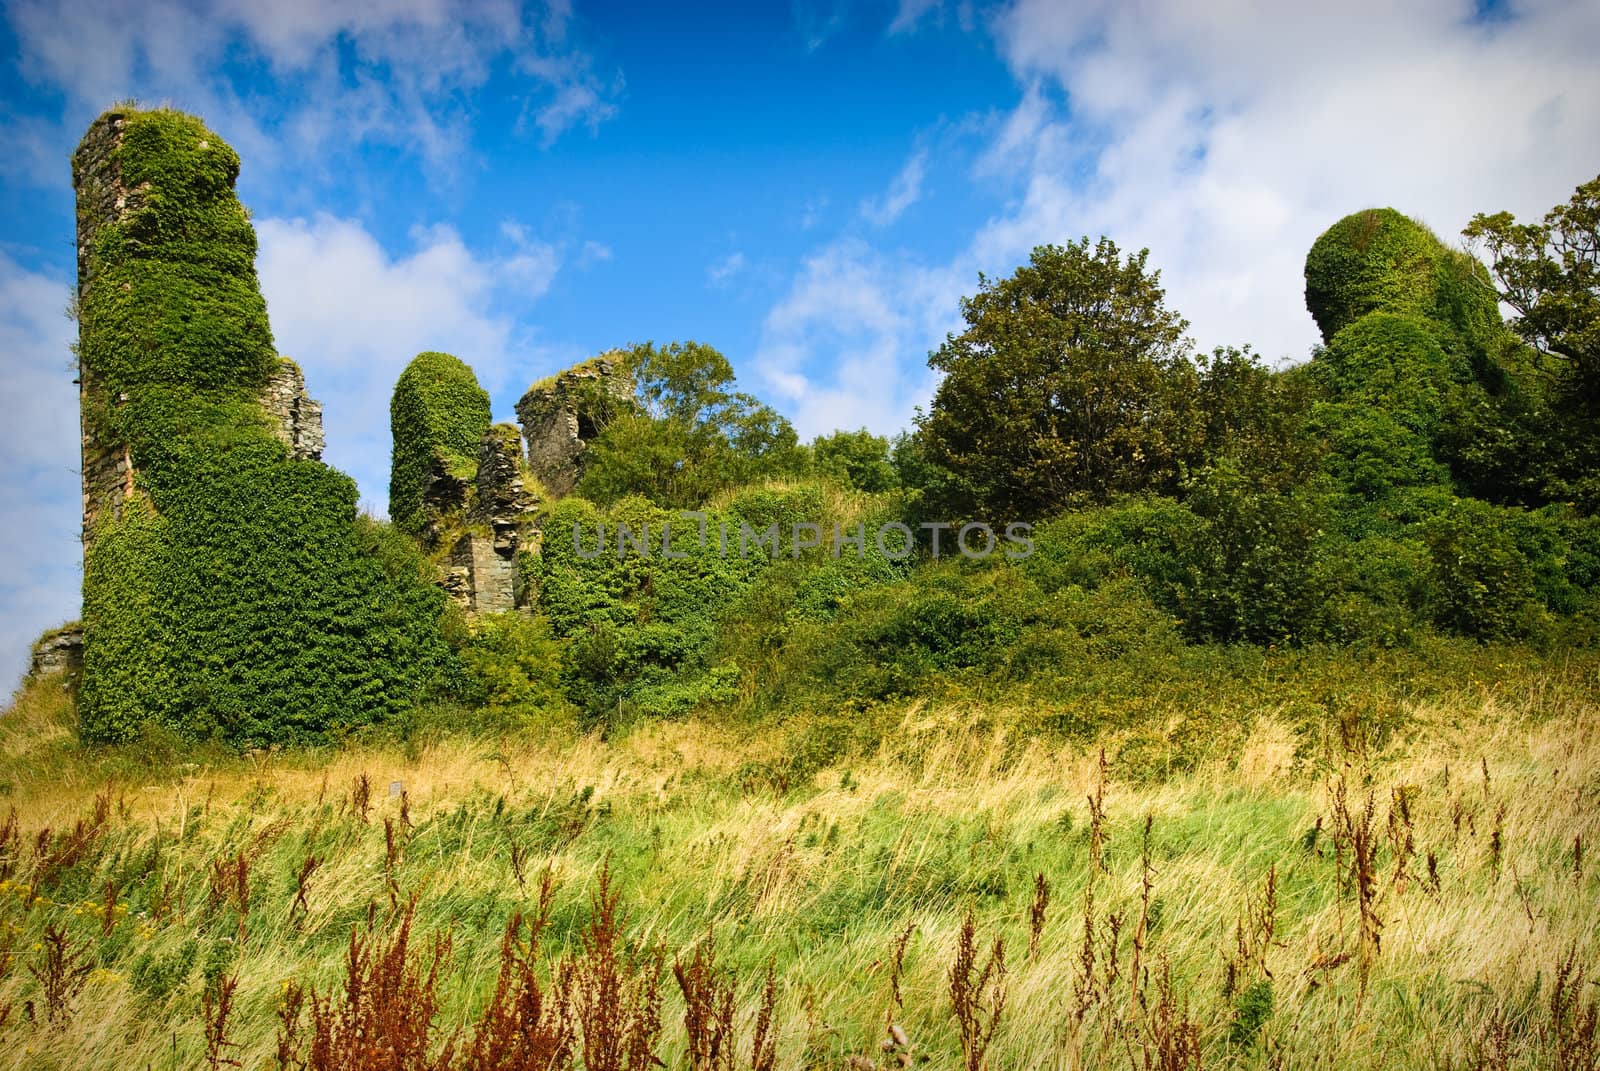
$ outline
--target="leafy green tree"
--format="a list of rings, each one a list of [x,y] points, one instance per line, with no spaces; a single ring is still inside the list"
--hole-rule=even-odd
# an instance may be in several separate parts
[[[1600,502],[1600,396],[1600,176],[1578,187],[1567,204],[1554,207],[1539,224],[1518,224],[1510,212],[1476,215],[1463,233],[1470,239],[1485,243],[1500,298],[1517,313],[1509,325],[1539,355],[1535,366],[1549,375],[1549,397],[1558,426],[1550,438],[1551,494],[1579,501],[1592,511]]]
[[[1323,444],[1306,430],[1315,400],[1314,385],[1296,371],[1277,372],[1265,366],[1249,348],[1218,347],[1210,354],[1197,356],[1196,398],[1205,465],[1226,462],[1253,474],[1258,480],[1279,490],[1301,486],[1318,472],[1324,455]]]
[[[712,347],[691,341],[660,346],[648,342],[626,350],[627,367],[636,385],[640,410],[614,418],[589,445],[585,470],[577,490],[596,502],[611,503],[629,495],[641,495],[662,506],[685,507],[700,505],[717,492],[759,478],[797,472],[804,458],[790,422],[754,397],[735,389],[735,375],[726,357]]]
[[[994,282],[980,275],[980,293],[960,303],[967,328],[930,355],[929,366],[945,374],[928,413],[918,420],[927,460],[951,471],[988,509],[1036,517],[1077,498],[1100,501],[1118,492],[1175,488],[1183,461],[1194,454],[1202,432],[1196,420],[1196,375],[1182,317],[1166,307],[1158,271],[1147,270],[1147,249],[1124,258],[1114,243],[1104,237],[1091,246],[1087,238],[1065,246],[1041,245],[1011,277]]]
[[[1510,327],[1542,355],[1559,362],[1572,392],[1593,405],[1600,405],[1600,178],[1578,186],[1568,204],[1554,207],[1539,224],[1518,224],[1511,213],[1477,214],[1463,233],[1470,239],[1483,240],[1489,252],[1500,298],[1518,313]]]
[[[888,491],[899,485],[899,478],[890,459],[890,444],[888,439],[874,435],[863,428],[856,431],[837,431],[829,435],[817,437],[810,446],[813,466],[819,473],[830,476],[852,487],[871,493]]]

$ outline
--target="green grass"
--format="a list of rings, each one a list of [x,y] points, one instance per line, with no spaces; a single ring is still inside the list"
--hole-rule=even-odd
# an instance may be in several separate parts
[[[543,953],[550,964],[576,954],[600,872],[608,864],[621,891],[628,944],[684,955],[713,928],[720,957],[739,977],[736,1033],[747,1050],[764,965],[776,968],[778,1067],[843,1067],[852,1055],[881,1059],[895,938],[911,925],[897,1012],[920,1067],[965,1067],[948,981],[964,914],[972,911],[979,968],[996,936],[1005,942],[1007,998],[986,1060],[989,1068],[1138,1067],[1191,1035],[1209,1067],[1491,1067],[1503,1034],[1511,1068],[1553,1066],[1552,977],[1563,957],[1600,963],[1594,868],[1574,869],[1573,844],[1600,834],[1600,725],[1594,658],[1540,659],[1481,649],[1499,677],[1435,684],[1388,707],[1330,697],[1321,723],[1307,722],[1283,682],[1263,684],[1255,715],[1170,777],[1124,768],[1119,748],[1142,737],[1126,730],[1087,740],[1040,733],[1031,717],[998,707],[902,705],[875,745],[850,752],[780,792],[756,771],[781,763],[785,738],[698,720],[643,726],[611,738],[439,738],[432,743],[254,754],[160,752],[160,741],[93,751],[76,744],[69,698],[55,679],[30,684],[0,721],[0,785],[17,815],[17,834],[1,849],[2,1068],[206,1067],[204,994],[227,976],[239,979],[224,1054],[246,1068],[271,1067],[286,982],[329,993],[341,985],[351,929],[388,932],[411,899],[419,936],[448,932],[453,946],[440,987],[439,1038],[476,1017],[493,991],[500,936],[513,910],[530,910],[545,866],[558,882]],[[1341,779],[1357,823],[1369,790],[1373,800],[1372,912],[1382,925],[1379,944],[1364,954],[1348,838],[1337,838],[1334,786]],[[42,987],[46,926],[60,925],[89,969],[53,1026]],[[687,1067],[682,999],[668,976],[658,1056],[670,1067]],[[214,863],[248,859],[248,912],[212,895]],[[1241,953],[1235,927],[1260,905],[1270,873],[1274,888],[1271,939]],[[52,864],[99,796],[107,817],[74,861]],[[1040,873],[1051,893],[1035,955],[1030,956],[1030,902]],[[1177,705],[1141,714],[1139,734],[1192,713]],[[320,860],[298,908],[296,877],[308,855]],[[364,821],[352,786],[364,774],[372,790]],[[1085,908],[1092,893],[1091,958],[1084,959]],[[1090,797],[1099,795],[1106,817],[1096,833]],[[385,822],[396,832],[397,857],[387,861]],[[1139,976],[1130,969],[1143,916]],[[1388,726],[1378,743],[1362,720]]]

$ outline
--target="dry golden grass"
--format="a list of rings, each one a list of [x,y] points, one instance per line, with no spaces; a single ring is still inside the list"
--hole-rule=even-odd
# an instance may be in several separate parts
[[[449,934],[434,1040],[477,1023],[492,992],[508,917],[535,911],[542,870],[556,881],[537,977],[554,985],[558,964],[578,955],[600,873],[608,864],[620,890],[626,948],[667,955],[662,1034],[653,1051],[669,1066],[706,1065],[708,1005],[689,1018],[670,971],[714,931],[720,967],[737,974],[726,1026],[746,1067],[767,963],[775,968],[775,1066],[986,1068],[1190,1067],[1387,1068],[1596,1067],[1593,985],[1566,977],[1556,999],[1561,963],[1600,965],[1599,883],[1583,851],[1600,836],[1600,710],[1591,676],[1553,672],[1490,688],[1472,684],[1414,706],[1384,750],[1264,715],[1239,749],[1160,782],[1120,777],[1115,735],[1087,748],[1025,737],[997,710],[973,733],[968,710],[910,706],[874,754],[839,763],[781,794],[743,771],[772,756],[772,743],[701,722],[653,725],[612,743],[445,740],[412,754],[400,747],[234,757],[205,753],[152,769],[133,752],[84,753],[72,742],[69,705],[48,680],[25,690],[0,722],[0,775],[18,832],[1,850],[0,928],[11,958],[0,982],[0,1068],[206,1067],[206,1010],[224,978],[238,978],[223,1054],[247,1068],[272,1067],[286,984],[330,993],[343,983],[350,932],[390,934],[411,901],[417,940]],[[61,925],[92,967],[51,1026],[38,969],[46,926]],[[100,793],[111,817],[77,858],[42,880]],[[248,859],[247,897],[212,893],[215,862]],[[999,939],[1005,974],[981,975]],[[966,995],[952,999],[952,967],[961,961]],[[1044,914],[1032,910],[1039,874],[1049,894]],[[702,969],[696,993],[720,993]],[[996,1018],[985,1054],[972,1051]]]

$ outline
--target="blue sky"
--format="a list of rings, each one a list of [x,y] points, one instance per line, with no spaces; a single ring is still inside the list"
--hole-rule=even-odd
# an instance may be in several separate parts
[[[280,351],[298,359],[325,411],[329,461],[358,478],[366,505],[382,511],[388,464],[387,395],[402,366],[420,349],[446,349],[474,365],[504,420],[528,382],[598,351],[640,340],[700,339],[730,355],[744,385],[785,412],[806,437],[841,426],[899,430],[933,389],[925,355],[959,322],[957,301],[983,273],[1008,274],[1035,244],[1105,234],[1130,250],[1146,246],[1200,347],[1250,344],[1274,362],[1304,359],[1316,337],[1301,296],[1300,262],[1314,235],[1345,212],[1390,203],[1452,238],[1479,209],[1540,214],[1600,169],[1600,5],[1585,2],[1353,4],[1334,14],[1321,4],[1147,0],[653,4],[280,0],[173,0],[95,4],[13,0],[1,16],[0,379],[8,419],[0,424],[0,523],[10,549],[0,585],[0,679],[15,681],[35,634],[76,614],[79,577],[76,400],[71,380],[72,199],[67,159],[85,125],[114,100],[170,103],[201,115],[244,157],[239,189],[262,239],[258,265]]]

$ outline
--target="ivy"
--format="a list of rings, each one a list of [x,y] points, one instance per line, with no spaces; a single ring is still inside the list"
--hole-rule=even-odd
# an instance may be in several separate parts
[[[426,522],[425,495],[432,475],[439,471],[466,481],[475,475],[482,438],[490,426],[490,400],[468,365],[450,354],[425,351],[412,360],[398,379],[391,402],[391,427],[394,441],[388,513],[398,528],[416,534]]]
[[[1341,330],[1368,313],[1378,311],[1420,316],[1438,321],[1470,336],[1499,326],[1498,301],[1483,265],[1465,254],[1448,248],[1427,228],[1392,208],[1369,209],[1346,216],[1323,233],[1310,249],[1305,263],[1306,303],[1325,340],[1331,341]]]
[[[438,632],[444,595],[425,579],[416,549],[386,528],[358,515],[354,481],[319,462],[293,458],[275,435],[258,397],[278,362],[254,269],[255,236],[233,190],[238,155],[197,119],[168,110],[126,112],[115,162],[130,193],[123,218],[100,227],[89,255],[89,285],[80,313],[80,360],[87,388],[86,417],[97,438],[129,449],[138,477],[135,494],[116,517],[104,513],[92,537],[84,578],[85,667],[80,702],[83,737],[95,741],[127,740],[152,721],[192,739],[217,737],[239,745],[321,740],[398,715],[454,669],[453,657]]]

